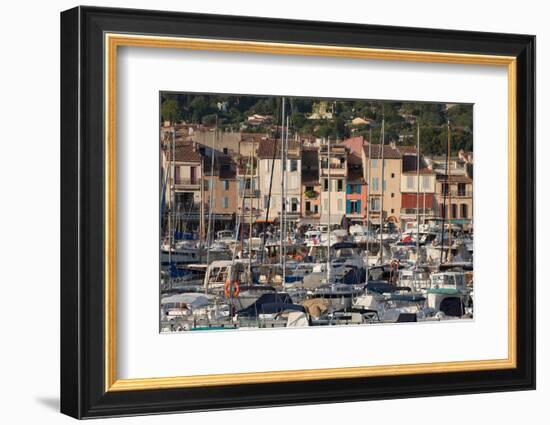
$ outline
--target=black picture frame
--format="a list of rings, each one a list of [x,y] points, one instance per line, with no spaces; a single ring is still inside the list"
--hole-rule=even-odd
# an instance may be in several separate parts
[[[61,412],[77,418],[227,409],[251,407],[307,404],[535,389],[535,36],[489,33],[228,16],[109,8],[77,7],[61,13],[61,386]],[[104,131],[104,32],[110,32],[291,43],[298,43],[390,49],[514,56],[517,60],[517,366],[512,369],[288,382],[132,391],[105,392],[104,296],[105,246],[104,192],[105,156],[103,143]]]

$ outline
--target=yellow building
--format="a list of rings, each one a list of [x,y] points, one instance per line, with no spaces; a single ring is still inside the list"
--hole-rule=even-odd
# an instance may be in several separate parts
[[[383,146],[383,151],[381,145],[365,143],[362,150],[363,172],[363,177],[367,183],[368,205],[368,219],[373,226],[380,226],[381,220],[381,210],[382,212],[382,223],[393,223],[398,227],[400,226],[401,202],[401,184],[402,162],[404,156],[415,155],[416,149],[410,146],[398,146],[393,143]]]

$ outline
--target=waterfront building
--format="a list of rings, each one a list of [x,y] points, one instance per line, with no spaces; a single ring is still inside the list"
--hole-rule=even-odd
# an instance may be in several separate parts
[[[346,216],[348,224],[357,224],[364,225],[366,221],[367,186],[363,176],[362,161],[361,156],[351,153],[349,153],[347,157],[347,163],[348,171],[346,187]]]
[[[344,144],[331,144],[329,152],[329,145],[326,140],[319,148],[319,170],[321,194],[320,201],[320,209],[321,213],[320,220],[320,224],[329,224],[333,225],[344,224],[343,220],[345,216],[346,195],[347,165],[347,158],[348,150]]]
[[[319,223],[320,215],[320,205],[321,187],[319,177],[319,161],[318,148],[302,148],[302,155],[301,190],[302,195],[301,200],[302,200],[300,224],[307,225],[314,225]]]
[[[267,139],[260,141],[258,148],[257,155],[259,167],[259,185],[261,200],[261,213],[258,222],[264,221],[273,222],[281,217],[282,206],[281,191],[281,140],[277,139]],[[287,222],[297,222],[301,214],[301,151],[300,142],[293,140],[288,140],[288,146],[284,168],[285,181],[286,217]]]

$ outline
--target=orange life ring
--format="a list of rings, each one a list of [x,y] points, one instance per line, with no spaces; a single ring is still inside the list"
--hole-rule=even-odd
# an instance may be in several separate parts
[[[229,280],[225,282],[224,288],[224,292],[227,298],[230,298],[231,296],[230,286],[230,282]],[[236,297],[239,295],[240,291],[240,289],[237,281],[235,280],[233,283],[234,286],[233,291],[233,296]]]

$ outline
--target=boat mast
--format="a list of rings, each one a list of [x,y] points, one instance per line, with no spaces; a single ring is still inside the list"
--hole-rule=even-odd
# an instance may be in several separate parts
[[[367,269],[368,267],[369,246],[370,240],[370,195],[371,173],[371,157],[372,135],[372,127],[369,130],[369,142],[368,140],[369,145],[367,165],[368,166],[367,171],[367,203],[366,207],[367,217],[367,236],[366,247]],[[367,284],[368,282],[368,275],[367,277]]]
[[[215,181],[213,176],[215,163],[215,139],[216,135],[214,134],[212,135],[211,156],[211,163],[209,185],[209,191],[210,189],[209,198],[209,213],[208,218],[207,241],[207,265],[211,264],[210,263],[210,248],[212,236],[212,218],[214,203],[214,197]],[[217,123],[217,116],[216,121]]]
[[[283,144],[284,162],[285,166],[284,167],[285,171],[283,174],[283,198],[284,200],[283,217],[282,225],[283,231],[282,235],[283,239],[283,277],[283,282],[285,282],[286,274],[287,239],[288,232],[287,215],[287,184],[286,167],[288,156],[288,135],[289,121],[289,117],[287,114],[286,119],[286,126],[284,135],[285,135]]]
[[[419,216],[419,203],[420,181],[420,130],[419,123],[417,123],[417,165],[417,182],[416,205],[416,223],[417,227],[416,236],[416,263],[418,266],[419,254],[420,254],[419,249],[419,227],[420,223]]]
[[[204,242],[204,232],[205,228],[204,217],[205,208],[204,203],[204,181],[205,183],[204,174],[204,158],[202,154],[200,164],[201,164],[200,171],[201,175],[200,182],[200,208],[199,215],[200,213],[199,222],[199,241],[201,241],[198,246],[199,246],[199,262],[202,263],[203,246],[200,245]]]
[[[381,191],[380,214],[380,234],[379,238],[380,248],[379,247],[380,255],[380,264],[383,264],[383,227],[384,221],[383,217],[384,213],[383,207],[384,203],[384,181],[385,175],[384,156],[385,144],[384,146],[385,132],[385,119],[383,114],[382,122],[381,139],[381,146],[380,144],[381,152],[381,162],[382,160],[381,169]]]
[[[280,133],[281,141],[281,162],[280,169],[281,177],[280,181],[281,187],[281,199],[280,222],[279,226],[280,240],[280,263],[282,268],[283,284],[285,276],[284,265],[284,240],[283,236],[284,214],[285,207],[284,186],[285,161],[284,152],[284,135],[285,113],[285,97],[282,97],[282,107],[281,130],[281,135]]]
[[[449,164],[449,156],[450,146],[449,137],[450,133],[449,129],[450,127],[450,123],[448,120],[447,127],[447,150],[445,167],[446,185],[444,192],[443,207],[443,219],[441,231],[440,261],[440,265],[443,261],[444,241],[444,234],[445,230],[444,228],[447,214],[449,213],[447,205],[447,195],[450,190]]]
[[[451,148],[451,133],[450,122],[448,119],[447,134],[447,161],[448,175],[449,205],[448,211],[449,217],[448,246],[448,250],[446,259],[448,263],[451,257],[452,235],[452,222],[451,224],[452,216],[452,200],[451,181],[450,170]]]
[[[330,283],[331,276],[329,271],[331,262],[330,256],[331,252],[330,253],[331,243],[331,173],[330,152],[331,148],[330,139],[330,135],[327,140],[328,144],[327,155],[328,181],[328,230],[327,234],[328,238],[327,245],[327,256],[326,279],[327,283]]]

